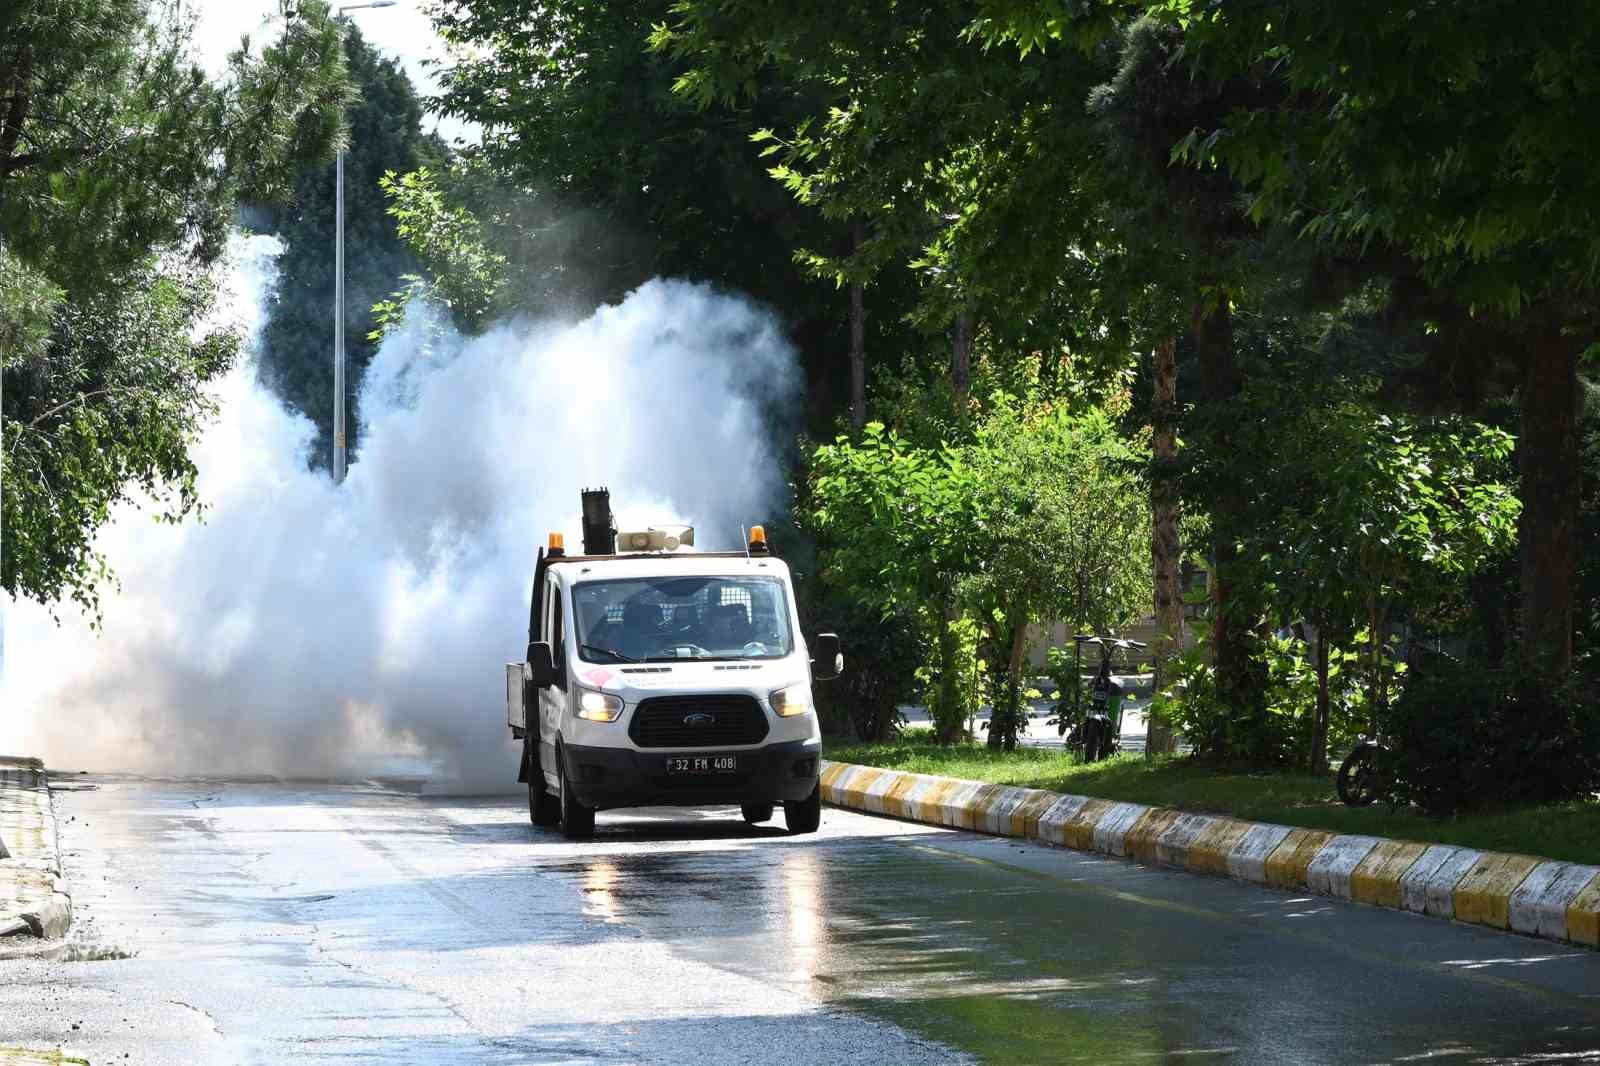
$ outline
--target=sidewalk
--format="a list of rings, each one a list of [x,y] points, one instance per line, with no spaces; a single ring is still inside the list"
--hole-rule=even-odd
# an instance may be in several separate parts
[[[59,938],[65,935],[71,921],[71,902],[61,877],[57,829],[54,807],[43,765],[38,759],[0,757],[0,938],[19,936]]]

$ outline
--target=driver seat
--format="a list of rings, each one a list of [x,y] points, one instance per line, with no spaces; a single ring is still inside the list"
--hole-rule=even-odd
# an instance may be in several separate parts
[[[658,605],[638,600],[630,600],[624,607],[620,630],[617,641],[619,650],[630,657],[642,658],[660,650],[660,634],[661,611]]]
[[[753,630],[744,606],[736,603],[717,606],[715,610],[715,630],[718,643],[731,647],[741,647],[752,640]]]

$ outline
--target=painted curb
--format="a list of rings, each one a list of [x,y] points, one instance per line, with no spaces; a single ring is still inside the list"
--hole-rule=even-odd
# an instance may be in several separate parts
[[[823,800],[831,805],[948,827],[1021,838],[1165,866],[1486,926],[1600,949],[1600,867],[1444,845],[1320,831],[1053,792],[825,761],[820,783]]]
[[[54,804],[44,767],[38,759],[0,758],[0,833],[8,842],[7,854],[0,861],[0,935],[8,939],[24,935],[51,940],[65,937],[73,917],[71,899],[61,875],[59,844]]]

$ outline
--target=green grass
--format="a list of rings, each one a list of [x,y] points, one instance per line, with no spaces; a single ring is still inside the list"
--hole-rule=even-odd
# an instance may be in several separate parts
[[[1337,801],[1332,774],[1231,768],[1175,756],[1151,761],[1132,754],[1088,766],[1057,749],[1026,748],[1010,753],[992,752],[977,743],[939,748],[926,732],[912,731],[903,739],[882,744],[827,746],[825,756],[831,760],[1022,786],[1348,833],[1366,834],[1535,855],[1600,865],[1600,803],[1577,802],[1433,819],[1412,808],[1392,809],[1384,802],[1365,808],[1350,808]]]

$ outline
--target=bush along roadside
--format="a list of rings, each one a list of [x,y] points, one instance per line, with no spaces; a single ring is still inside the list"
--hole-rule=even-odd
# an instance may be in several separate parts
[[[1460,666],[1414,676],[1384,718],[1397,799],[1413,803],[1431,814],[1448,815],[1510,805],[1543,804],[1584,799],[1600,790],[1600,705],[1591,689],[1575,677],[1561,683],[1540,682],[1512,670],[1467,669]]]
[[[1022,838],[1272,886],[1453,919],[1591,947],[1600,947],[1600,867],[1437,844],[1319,831],[1070,794],[841,763],[825,760],[821,783],[825,803],[940,825]]]

